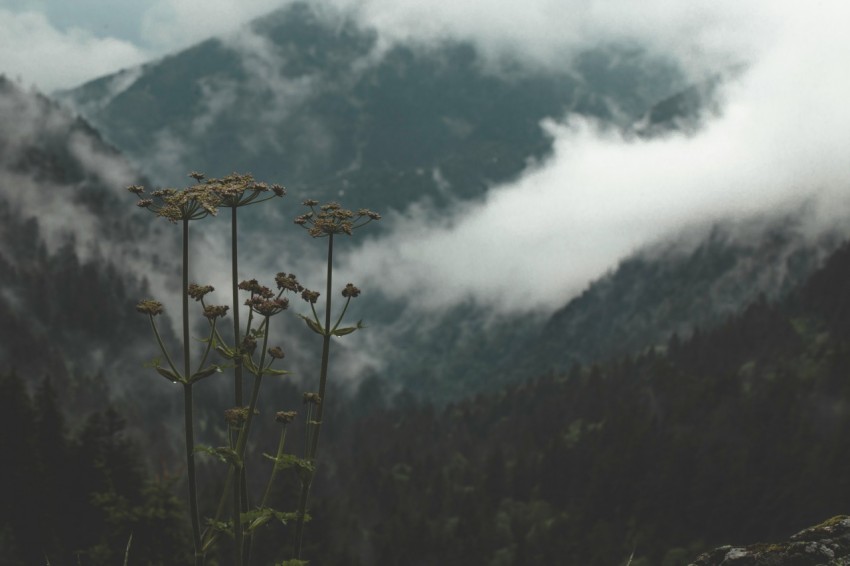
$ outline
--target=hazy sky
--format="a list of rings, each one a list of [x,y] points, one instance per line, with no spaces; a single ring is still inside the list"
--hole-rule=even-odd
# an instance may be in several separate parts
[[[507,309],[553,309],[640,246],[695,223],[798,207],[803,200],[818,195],[816,213],[832,219],[844,215],[850,191],[850,64],[850,4],[843,0],[811,1],[741,0],[528,0],[522,3],[497,0],[470,2],[426,0],[316,0],[314,6],[339,8],[378,30],[386,41],[409,41],[425,45],[443,38],[471,39],[487,54],[509,53],[544,65],[561,64],[577,48],[613,40],[631,40],[674,59],[695,79],[736,66],[744,71],[727,79],[720,91],[719,114],[707,117],[700,131],[652,139],[636,139],[575,116],[552,116],[540,125],[553,138],[554,154],[542,163],[533,164],[515,183],[494,187],[484,202],[463,206],[452,217],[433,218],[428,210],[416,209],[385,219],[395,230],[363,247],[352,260],[349,271],[365,284],[382,287],[386,293],[419,300],[426,307],[450,305],[469,297]],[[47,91],[64,88],[190,45],[210,35],[236,32],[241,24],[285,2],[264,0],[157,0],[145,3],[125,0],[0,0],[0,71]],[[369,273],[382,274],[369,282]]]

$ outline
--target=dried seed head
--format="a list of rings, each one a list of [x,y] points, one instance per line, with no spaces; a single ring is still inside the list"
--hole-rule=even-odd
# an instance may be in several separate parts
[[[194,171],[188,175],[189,177],[194,179],[198,182],[199,182],[205,178],[205,175],[201,173]]]
[[[207,285],[199,285],[195,283],[191,283],[188,287],[187,291],[189,296],[195,300],[200,301],[204,296],[213,291],[214,291],[214,287]]]
[[[321,403],[321,398],[318,393],[312,392],[305,392],[303,395],[303,403],[307,404],[311,404],[318,405]]]
[[[260,296],[255,296],[245,302],[255,312],[263,316],[272,316],[288,308],[289,302],[286,298],[265,299]]]
[[[132,193],[138,195],[144,193],[144,188],[141,186],[137,185],[133,185],[128,187],[127,186],[127,190]]]
[[[275,279],[278,289],[285,289],[294,292],[301,292],[304,288],[298,282],[296,277],[294,274],[281,272],[276,275]]]
[[[297,415],[297,412],[293,411],[278,411],[275,416],[275,421],[285,424],[291,423]]]
[[[147,299],[139,302],[136,306],[136,310],[141,313],[147,314],[151,316],[155,316],[161,314],[164,310],[162,303],[151,299]]]
[[[312,291],[308,289],[304,289],[301,294],[302,299],[312,304],[316,303],[320,295],[319,292]]]
[[[137,206],[141,208],[148,208],[153,204],[153,200],[151,199],[141,199],[137,202]]]
[[[249,291],[253,294],[255,294],[262,288],[256,279],[251,279],[249,280],[244,280],[238,284],[238,288],[242,290]]]
[[[308,200],[303,203],[310,207],[311,211],[295,218],[294,223],[305,228],[310,236],[317,238],[341,233],[352,235],[354,230],[372,221],[380,219],[380,215],[367,209],[359,209],[356,213],[350,210],[342,208],[340,204],[335,202],[330,202],[320,206],[317,215],[314,207],[319,203],[314,200]]]
[[[348,283],[342,291],[342,296],[348,298],[355,298],[359,296],[360,290],[351,283]]]
[[[241,343],[241,351],[244,353],[250,354],[254,352],[256,348],[257,343],[255,338],[247,334],[243,339]]]
[[[247,421],[249,413],[249,407],[245,406],[246,407],[235,407],[225,410],[224,414],[226,422],[231,425],[236,426]]]
[[[268,348],[268,353],[272,358],[277,359],[283,359],[285,356],[283,350],[279,347]]]
[[[278,184],[273,184],[271,188],[275,195],[279,197],[282,197],[286,195],[286,189],[282,186]]]
[[[216,306],[212,305],[204,306],[204,311],[203,315],[211,321],[221,317],[224,317],[229,309],[229,306],[223,305]]]

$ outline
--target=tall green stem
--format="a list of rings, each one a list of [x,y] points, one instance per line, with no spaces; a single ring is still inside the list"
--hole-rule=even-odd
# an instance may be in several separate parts
[[[333,233],[328,235],[328,245],[326,287],[325,320],[320,375],[319,394],[320,400],[313,423],[306,424],[313,427],[313,433],[307,455],[307,459],[314,463],[317,454],[319,434],[322,425],[328,369],[331,332],[331,311],[333,248]],[[303,533],[310,490],[314,474],[310,473],[302,483],[295,537],[295,557],[300,559],[303,540]]]
[[[319,432],[322,426],[323,412],[325,404],[325,392],[328,374],[329,354],[331,335],[332,272],[333,252],[334,235],[329,233],[327,264],[326,287],[325,324],[325,333],[323,337],[323,345],[320,374],[319,394],[321,401],[318,405],[314,434],[312,440],[312,444],[309,456],[311,460],[315,459],[318,446]]]
[[[204,558],[201,543],[201,535],[197,497],[196,471],[195,466],[192,384],[188,382],[191,372],[189,332],[188,285],[189,257],[188,249],[189,245],[189,217],[183,219],[182,264],[183,264],[182,283],[183,352],[184,358],[184,377],[187,381],[184,385],[184,417],[188,483],[189,493],[189,504],[192,527],[195,556],[195,566],[203,566]]]
[[[238,255],[237,232],[237,206],[231,207],[231,270],[232,302],[234,337],[234,344],[237,351],[239,350],[241,342],[240,329],[240,309],[238,293]],[[235,383],[234,394],[235,406],[242,406],[243,402],[243,369],[241,355],[235,359]]]
[[[240,350],[241,346],[238,287],[238,234],[237,207],[235,201],[231,207],[231,280],[234,339],[234,348],[238,355],[234,362],[234,405],[240,408],[243,404],[243,364]],[[233,519],[234,525],[239,524],[240,513],[246,512],[248,503],[247,492],[247,481],[244,464],[239,470],[239,481],[234,485],[233,494]],[[240,550],[243,546],[242,533],[234,533],[235,537],[237,560],[237,566],[241,566],[243,559]]]

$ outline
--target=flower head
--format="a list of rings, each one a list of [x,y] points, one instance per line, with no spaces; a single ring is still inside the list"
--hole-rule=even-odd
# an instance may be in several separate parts
[[[147,299],[139,302],[136,306],[136,310],[141,313],[147,314],[151,316],[155,316],[160,314],[165,311],[162,303],[151,299]]]
[[[312,291],[308,289],[304,289],[301,294],[302,299],[309,303],[314,304],[316,303],[320,295],[319,292]]]
[[[234,407],[224,411],[225,420],[231,425],[236,426],[247,421],[249,414],[249,407],[245,406],[243,407]]]
[[[303,286],[301,286],[294,274],[281,272],[276,275],[275,279],[278,289],[285,289],[296,293],[304,290]]]
[[[319,394],[314,392],[305,392],[303,395],[303,404],[310,404],[319,405],[321,402],[321,398]]]
[[[285,424],[291,423],[297,415],[297,412],[293,411],[278,411],[275,416],[275,421]]]
[[[359,296],[360,290],[351,283],[348,283],[342,291],[342,296],[348,298],[355,298]]]
[[[361,209],[356,212],[343,208],[339,203],[331,202],[319,206],[318,201],[310,199],[303,202],[305,206],[309,207],[310,211],[295,218],[294,223],[301,226],[307,230],[309,235],[317,238],[341,233],[352,235],[354,230],[361,227],[370,222],[381,219],[380,215],[367,209]]]
[[[268,299],[259,295],[255,295],[248,299],[245,304],[250,307],[253,311],[262,316],[272,316],[288,308],[289,302],[287,298],[280,298]]]
[[[188,287],[187,291],[189,296],[190,297],[197,301],[202,300],[204,296],[213,291],[214,291],[214,287],[209,285],[199,285],[195,283],[191,283]]]
[[[260,198],[264,193],[273,192],[274,196],[281,197],[285,195],[286,191],[282,186],[275,184],[270,187],[267,183],[256,181],[251,174],[233,173],[219,179],[212,178],[205,181],[205,186],[219,197],[221,202],[220,206],[231,208],[244,206],[256,202],[261,202],[274,197],[270,196]]]
[[[221,317],[224,317],[229,309],[229,306],[223,305],[216,306],[212,305],[208,305],[204,307],[204,311],[203,315],[211,321]]]

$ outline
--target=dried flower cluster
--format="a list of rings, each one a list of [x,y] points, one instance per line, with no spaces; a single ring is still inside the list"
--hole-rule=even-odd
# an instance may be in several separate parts
[[[297,217],[293,222],[305,228],[312,237],[316,238],[341,233],[352,235],[354,230],[363,226],[374,220],[380,220],[381,216],[377,213],[367,209],[361,209],[356,212],[342,208],[337,202],[332,202],[319,206],[319,202],[311,199],[303,202],[305,206],[309,207],[310,211]]]
[[[154,370],[171,382],[183,384],[189,511],[192,526],[195,566],[204,566],[206,553],[222,532],[233,536],[235,566],[246,566],[250,561],[254,530],[272,518],[295,521],[294,563],[300,562],[304,524],[308,519],[307,502],[317,460],[318,439],[323,420],[323,400],[326,389],[331,338],[345,336],[363,327],[359,320],[354,326],[341,326],[351,300],[362,292],[350,282],[343,288],[342,295],[346,300],[334,324],[332,316],[333,235],[338,234],[352,235],[355,230],[382,217],[368,209],[351,211],[334,202],[321,205],[315,200],[303,201],[310,210],[294,219],[313,238],[328,237],[327,271],[324,324],[315,308],[321,293],[304,288],[293,273],[279,272],[275,277],[276,290],[263,285],[253,278],[238,282],[237,208],[286,195],[283,186],[258,182],[249,174],[233,174],[217,179],[193,171],[189,176],[197,183],[184,189],[159,189],[146,196],[142,186],[127,187],[138,199],[138,206],[170,221],[183,223],[182,315],[183,319],[183,368],[178,368],[159,332],[154,317],[164,312],[163,305],[152,299],[141,300],[135,308],[149,316],[154,335],[166,362],[153,361]],[[274,419],[281,424],[277,455],[265,455],[275,462],[262,501],[254,509],[243,493],[248,493],[244,461],[264,375],[286,375],[288,371],[272,367],[286,356],[281,346],[269,346],[270,317],[287,309],[290,304],[285,292],[298,293],[310,306],[310,316],[299,315],[311,330],[321,335],[323,341],[318,391],[304,393],[306,438],[303,459],[284,452],[287,425],[296,417],[295,411],[279,411]],[[195,435],[192,390],[196,383],[229,368],[234,369],[234,407],[223,412],[229,425],[228,446],[213,448],[201,446],[198,451],[216,456],[230,466],[216,513],[202,533],[195,466]],[[232,306],[206,304],[206,297],[215,291],[214,286],[189,283],[189,221],[217,214],[219,208],[231,208],[231,276]],[[302,486],[298,509],[292,513],[279,512],[266,505],[276,474],[294,467]],[[188,314],[189,298],[201,304],[202,314],[209,322],[209,336],[201,342],[206,344],[196,370],[192,368]],[[230,313],[234,328],[232,345],[222,337],[216,321]],[[248,405],[244,405],[243,374],[246,370],[255,376]],[[250,308],[247,324],[241,328],[239,318],[241,310],[239,289],[251,295],[241,304]],[[215,351],[226,361],[222,364],[208,361],[208,356]],[[221,516],[229,499],[231,506],[229,524]]]
[[[193,172],[189,176],[196,180],[197,184],[183,189],[166,188],[153,191],[150,198],[144,198],[145,189],[139,185],[128,186],[128,191],[138,196],[138,206],[147,209],[172,222],[200,219],[208,215],[216,215],[219,207],[238,207],[286,195],[286,191],[281,185],[270,185],[255,181],[251,175],[234,173],[219,179],[214,178],[206,179],[202,173]],[[269,191],[274,194],[265,198],[258,198]]]

